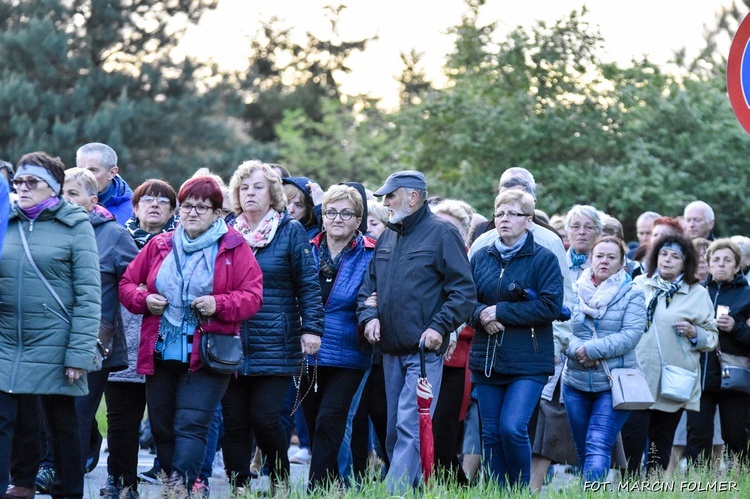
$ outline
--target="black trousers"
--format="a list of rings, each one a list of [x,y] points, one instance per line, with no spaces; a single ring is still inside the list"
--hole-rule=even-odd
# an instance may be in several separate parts
[[[704,460],[711,456],[713,444],[715,410],[718,406],[720,412],[721,430],[722,438],[726,445],[729,455],[745,461],[747,457],[748,436],[747,432],[750,409],[750,395],[735,391],[703,391],[701,398],[699,412],[689,411],[687,417],[687,439],[686,456],[693,461]]]
[[[272,483],[288,478],[290,469],[286,436],[280,421],[280,413],[285,395],[292,381],[291,377],[281,376],[232,376],[227,390],[222,400],[224,427],[223,453],[226,470],[231,482],[240,485],[250,481],[249,467],[252,457],[254,433],[258,445],[266,458]]]
[[[380,456],[386,465],[389,465],[386,449],[387,415],[387,407],[383,369],[381,363],[373,364],[361,397],[358,409],[353,420],[352,429],[351,447],[353,463],[353,471],[356,477],[363,477],[367,471],[368,448],[370,431],[369,421],[371,421],[381,450]]]
[[[107,408],[107,414],[108,430],[107,434],[109,451],[107,466],[108,474],[112,476],[125,487],[135,485],[137,481],[138,454],[140,449],[139,436],[139,430],[146,406],[146,383],[115,382],[109,381],[105,389],[105,397]]]
[[[443,374],[440,392],[432,419],[433,425],[435,460],[436,470],[444,479],[455,478],[459,484],[467,484],[468,480],[462,468],[458,458],[459,448],[459,436],[461,427],[460,412],[464,394],[466,369],[462,368],[443,366]]]
[[[14,464],[19,467],[17,473],[23,476],[27,483],[16,483],[31,488],[34,484],[28,482],[28,475],[36,477],[36,470],[42,459],[42,440],[40,436],[42,424],[42,413],[45,419],[47,435],[54,459],[56,474],[50,494],[55,498],[81,498],[83,494],[83,484],[84,470],[82,462],[78,418],[75,406],[75,397],[59,395],[17,395],[0,392],[0,490],[6,490],[10,473],[10,456],[12,451]]]
[[[345,432],[350,406],[364,375],[365,370],[318,366],[317,391],[310,389],[311,378],[303,378],[300,389],[300,395],[307,393],[303,401],[304,414],[311,442],[312,454],[309,475],[309,487],[325,486],[327,480],[339,478],[338,456]]]
[[[625,455],[628,462],[628,472],[631,478],[639,477],[641,470],[641,461],[648,444],[649,450],[646,467],[647,472],[657,469],[666,470],[669,464],[675,432],[680,420],[683,410],[681,409],[673,413],[651,410],[632,411],[621,432]]]

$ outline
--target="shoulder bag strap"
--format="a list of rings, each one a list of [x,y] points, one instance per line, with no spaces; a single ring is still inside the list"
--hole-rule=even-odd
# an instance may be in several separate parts
[[[59,296],[48,281],[41,272],[37,266],[32,256],[22,227],[22,223],[18,222],[17,226],[26,256],[31,266],[41,281],[45,286],[58,304],[69,321],[70,319],[70,315]]]

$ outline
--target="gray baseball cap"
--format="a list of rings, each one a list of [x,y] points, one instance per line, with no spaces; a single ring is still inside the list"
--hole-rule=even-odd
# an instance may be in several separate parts
[[[421,172],[412,170],[406,170],[393,173],[387,179],[383,186],[373,193],[376,196],[384,196],[393,192],[399,188],[407,188],[423,190],[427,190],[427,183],[425,177]]]

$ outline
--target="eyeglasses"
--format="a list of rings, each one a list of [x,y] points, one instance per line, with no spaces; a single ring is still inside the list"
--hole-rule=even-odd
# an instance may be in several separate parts
[[[586,232],[592,232],[596,230],[596,227],[591,225],[586,225],[574,224],[569,227],[569,230],[576,232],[580,231],[582,229]]]
[[[207,213],[211,208],[210,206],[202,205],[180,204],[180,213],[187,215],[191,213],[194,208],[198,215],[203,215]]]
[[[522,213],[510,211],[506,212],[498,212],[494,214],[495,218],[500,219],[507,217],[509,220],[512,219],[532,216]]]
[[[326,218],[330,220],[334,220],[338,215],[344,221],[348,221],[354,216],[354,212],[350,210],[342,210],[340,213],[332,209],[328,209],[323,213]]]
[[[26,178],[17,178],[12,180],[13,184],[16,189],[19,189],[20,187],[25,185],[29,190],[33,190],[37,188],[38,184],[43,180],[31,177]]]
[[[162,196],[156,197],[147,195],[143,196],[139,199],[139,203],[143,203],[147,205],[152,204],[155,200],[161,205],[170,205],[171,203],[170,199],[166,197]]]

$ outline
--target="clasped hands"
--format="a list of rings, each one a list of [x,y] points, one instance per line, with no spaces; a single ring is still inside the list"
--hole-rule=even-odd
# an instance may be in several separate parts
[[[588,369],[591,368],[596,368],[600,364],[599,360],[594,360],[589,358],[586,351],[585,346],[581,346],[576,349],[574,354],[577,361],[584,367]]]
[[[480,322],[482,326],[489,335],[493,335],[498,333],[504,331],[505,327],[500,323],[496,316],[496,306],[489,306],[480,312]]]

